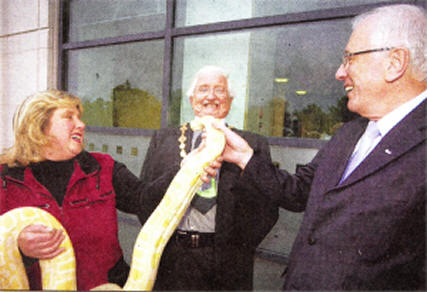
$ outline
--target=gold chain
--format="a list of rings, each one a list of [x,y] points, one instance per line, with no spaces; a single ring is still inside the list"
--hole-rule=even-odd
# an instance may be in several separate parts
[[[187,139],[185,135],[185,134],[187,130],[187,124],[189,123],[185,123],[180,127],[181,135],[178,139],[180,152],[180,156],[183,158],[185,158],[187,154],[185,150],[185,143]]]
[[[186,135],[185,137],[186,130],[187,132],[188,126],[187,128],[188,123],[184,123],[180,128],[181,134],[179,138],[178,139],[180,152],[180,156],[183,158],[185,158],[187,156],[187,152],[185,150],[185,143],[187,140]],[[228,126],[228,128],[232,129],[232,126]]]

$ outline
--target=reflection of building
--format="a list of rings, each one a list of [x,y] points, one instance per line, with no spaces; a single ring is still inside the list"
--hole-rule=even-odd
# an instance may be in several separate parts
[[[271,101],[272,111],[272,126],[271,135],[274,136],[282,136],[283,134],[283,130],[285,117],[286,103],[286,99],[282,97],[276,97]]]
[[[130,84],[127,80],[124,84],[119,85],[113,89],[113,94],[112,98],[113,104],[113,108],[112,112],[113,118],[113,127],[134,128],[157,129],[161,127],[161,103],[156,98],[152,96],[146,91],[135,88],[131,88]]]

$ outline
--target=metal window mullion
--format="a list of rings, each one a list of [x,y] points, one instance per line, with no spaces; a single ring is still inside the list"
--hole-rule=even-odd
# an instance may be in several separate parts
[[[108,38],[91,40],[76,42],[72,42],[63,44],[63,48],[66,50],[79,49],[83,49],[95,47],[114,45],[129,43],[134,42],[156,40],[165,38],[165,31],[164,31],[152,32],[146,32],[137,34],[133,34]]]
[[[57,38],[58,44],[58,53],[57,60],[58,64],[57,77],[57,88],[60,89],[64,89],[64,84],[63,80],[65,77],[65,73],[64,62],[65,56],[63,47],[64,31],[63,32],[64,27],[63,23],[64,13],[64,1],[62,0],[59,3],[60,7],[59,8],[59,14],[58,27],[59,25],[58,32],[58,40]]]
[[[166,15],[166,21],[164,39],[163,69],[162,92],[162,99],[161,122],[161,128],[164,128],[168,126],[169,97],[171,80],[172,72],[171,74],[172,63],[173,45],[172,32],[174,24],[175,9],[174,0],[167,0]]]

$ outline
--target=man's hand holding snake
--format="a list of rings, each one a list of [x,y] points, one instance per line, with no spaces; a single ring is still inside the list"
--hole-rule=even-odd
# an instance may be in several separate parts
[[[239,166],[243,171],[247,164],[253,155],[253,150],[245,140],[237,134],[221,123],[213,122],[213,126],[218,129],[222,131],[225,135],[226,143],[224,150],[221,156],[223,160],[229,162],[234,163]]]

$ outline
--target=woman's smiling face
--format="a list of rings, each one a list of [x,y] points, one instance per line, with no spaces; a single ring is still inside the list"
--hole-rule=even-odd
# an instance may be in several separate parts
[[[46,159],[57,161],[67,160],[72,158],[79,154],[83,149],[83,144],[85,129],[85,125],[80,118],[81,113],[76,107],[65,107],[63,108],[58,108],[54,110],[50,118],[48,126],[45,130],[46,134],[51,137],[51,141],[48,146],[45,147],[44,151],[44,155]]]

